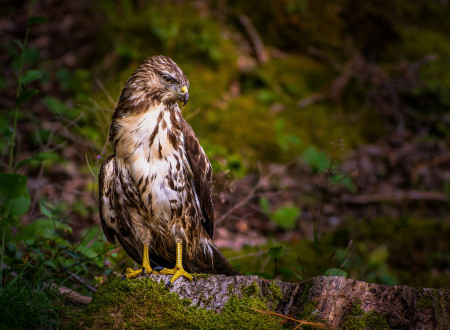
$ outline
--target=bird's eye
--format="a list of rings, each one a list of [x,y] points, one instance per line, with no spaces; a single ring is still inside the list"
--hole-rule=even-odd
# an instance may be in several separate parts
[[[168,84],[169,84],[173,82],[173,80],[170,76],[166,75],[163,76],[163,81]]]

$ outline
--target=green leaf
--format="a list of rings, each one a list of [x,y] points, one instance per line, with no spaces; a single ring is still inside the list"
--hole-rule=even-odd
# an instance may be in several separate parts
[[[6,221],[5,222],[3,218],[1,222],[0,220],[0,236],[1,234],[3,238],[4,237],[5,242],[9,241],[12,235],[12,229],[11,224]],[[8,219],[7,217],[6,219]]]
[[[18,233],[14,237],[14,242],[24,242],[29,241],[34,242],[39,239],[43,238],[46,239],[61,240],[60,236],[56,233],[55,229],[67,231],[71,232],[71,228],[67,225],[60,222],[49,219],[39,219],[32,222],[28,225],[20,229]]]
[[[327,157],[326,153],[320,151],[313,147],[309,147],[307,148],[306,148],[302,155],[302,160],[311,167],[311,168],[315,173],[323,171],[329,167],[330,163],[329,159]]]
[[[35,70],[29,70],[21,77],[20,78],[20,83],[22,84],[26,84],[36,80],[42,78],[43,75],[41,71]]]
[[[303,278],[302,276],[298,274],[294,271],[290,269],[285,267],[281,267],[279,270],[280,274],[286,277],[295,277],[300,280],[303,280]]]
[[[68,249],[64,249],[64,250],[68,255],[74,259],[81,259],[82,256],[81,251],[75,251]]]
[[[29,163],[33,161],[37,161],[54,160],[58,158],[58,154],[53,152],[41,152],[22,161],[16,164],[15,167],[16,170],[22,166]]]
[[[292,206],[285,206],[276,210],[271,216],[271,220],[275,223],[280,227],[284,229],[294,229],[297,223],[297,220],[301,213],[298,207]]]
[[[324,276],[336,276],[347,277],[348,273],[342,270],[342,269],[335,268],[331,268],[327,270],[326,270],[324,274]]]
[[[40,210],[43,215],[50,219],[54,217],[53,216],[52,211],[42,204],[40,204]]]
[[[80,114],[75,110],[71,108],[66,106],[64,103],[53,97],[49,97],[44,98],[43,102],[49,109],[52,113],[59,115],[62,115],[70,118],[74,118]]]
[[[27,90],[22,92],[16,100],[16,107],[20,107],[24,102],[31,98],[35,96],[39,93],[39,90],[34,89],[32,90]]]
[[[34,17],[30,17],[28,20],[28,27],[29,27],[46,22],[48,18],[37,16]]]
[[[368,259],[369,264],[374,265],[382,265],[386,263],[389,256],[389,250],[384,246],[379,246],[371,253]]]
[[[56,263],[51,259],[45,259],[44,263],[43,263],[44,265],[49,267],[52,268],[58,268]]]
[[[22,256],[22,253],[19,249],[18,250],[16,245],[10,242],[6,244],[5,243],[4,250],[6,255],[11,258],[16,260],[20,260]]]
[[[259,205],[261,209],[266,215],[270,213],[269,212],[270,208],[269,201],[266,197],[261,197],[259,200]]]
[[[0,214],[13,216],[19,216],[24,214],[28,211],[30,204],[30,198],[26,184],[27,182],[27,177],[23,175],[7,173],[0,173]]]
[[[269,248],[268,254],[272,260],[276,259],[280,259],[284,254],[284,248],[281,246],[276,246],[278,247],[273,247]]]
[[[331,182],[337,185],[339,185],[347,189],[351,192],[353,193],[356,192],[357,188],[353,181],[351,176],[342,174],[341,173],[337,173],[331,177]]]
[[[396,277],[392,275],[388,274],[384,274],[380,276],[380,278],[382,283],[388,285],[397,285],[398,281]]]

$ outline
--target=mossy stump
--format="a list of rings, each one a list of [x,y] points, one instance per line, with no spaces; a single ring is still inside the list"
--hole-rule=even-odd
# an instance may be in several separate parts
[[[178,279],[168,290],[165,285],[170,277],[162,275],[148,275],[143,278],[122,281],[119,277],[114,276],[104,283],[94,296],[91,304],[72,319],[71,328],[136,328],[214,329],[218,328],[241,329],[264,329],[293,328],[299,324],[280,317],[268,315],[255,310],[262,310],[274,312],[296,319],[327,324],[331,328],[361,329],[410,328],[428,329],[445,328],[449,324],[450,306],[450,289],[416,289],[404,286],[387,286],[367,283],[339,277],[317,277],[298,283],[291,283],[261,279],[256,276],[200,276],[195,284],[184,279]]]

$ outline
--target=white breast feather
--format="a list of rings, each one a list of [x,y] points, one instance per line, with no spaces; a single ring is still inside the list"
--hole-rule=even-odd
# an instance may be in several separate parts
[[[172,128],[170,120],[170,113],[165,110],[163,118],[168,126],[163,129],[160,121],[158,132],[153,141],[151,149],[149,143],[150,137],[157,123],[157,119],[163,108],[162,106],[150,110],[140,115],[124,119],[121,125],[123,129],[123,136],[128,139],[126,146],[133,146],[132,149],[118,146],[116,152],[120,158],[125,160],[124,165],[129,169],[135,183],[139,181],[141,177],[145,178],[149,177],[150,183],[150,188],[142,196],[142,200],[147,204],[149,192],[152,194],[152,204],[155,212],[153,218],[157,223],[153,221],[153,225],[163,226],[166,229],[171,216],[171,200],[176,202],[177,206],[183,205],[185,198],[185,194],[170,189],[166,177],[170,172],[169,162],[175,171],[176,166],[175,154],[182,163],[183,167],[187,161],[186,156],[182,154],[169,143],[167,135],[167,130]],[[174,177],[174,185],[177,186],[183,181],[180,174],[176,181]],[[161,152],[163,157],[159,159],[159,143],[163,146]]]

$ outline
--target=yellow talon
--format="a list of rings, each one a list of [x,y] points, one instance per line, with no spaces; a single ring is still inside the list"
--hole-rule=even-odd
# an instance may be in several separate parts
[[[176,279],[177,279],[181,276],[186,277],[189,281],[193,281],[193,276],[186,272],[183,267],[182,264],[182,245],[181,243],[177,243],[176,258],[176,264],[174,268],[172,269],[164,269],[160,271],[160,275],[161,274],[173,275],[171,279],[167,284],[167,287],[172,285]]]
[[[134,278],[138,276],[139,274],[144,273],[148,273],[148,274],[152,272],[155,273],[159,273],[157,272],[152,270],[149,259],[149,250],[148,245],[144,245],[143,256],[143,261],[142,266],[140,269],[134,270],[130,268],[126,269],[122,278],[123,279],[130,278]]]

